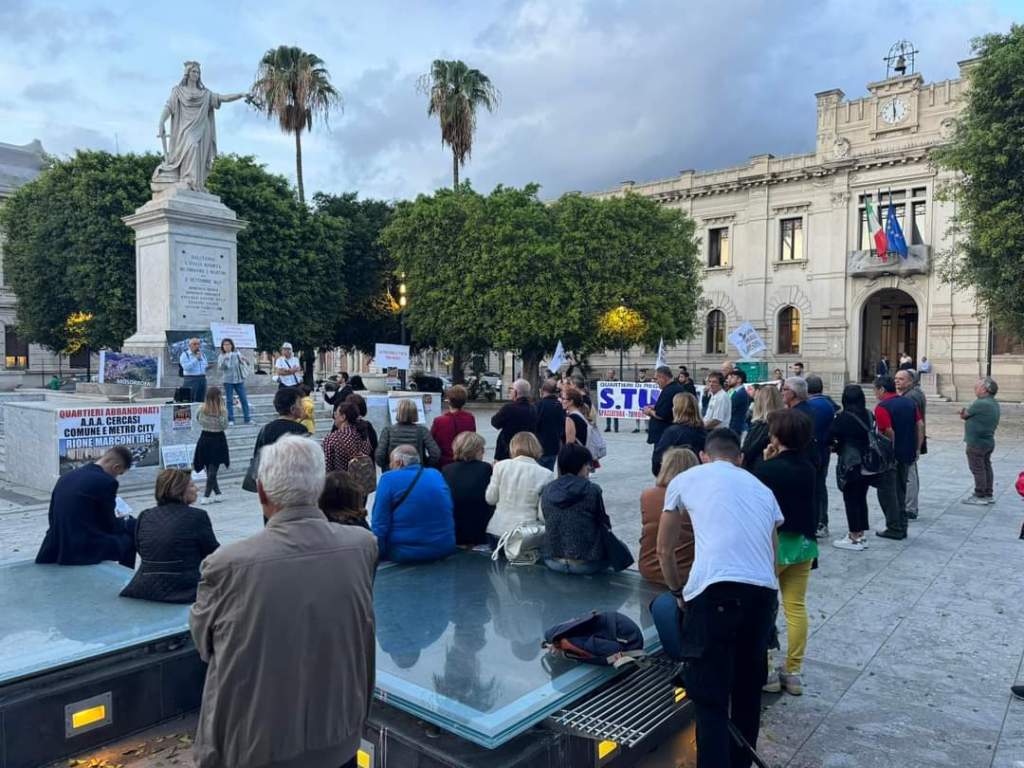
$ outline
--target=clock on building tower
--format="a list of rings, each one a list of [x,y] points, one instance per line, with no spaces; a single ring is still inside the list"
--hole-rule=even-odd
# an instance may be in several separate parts
[[[908,113],[908,108],[906,102],[898,96],[885,99],[881,104],[880,109],[880,115],[883,121],[890,125],[894,125],[903,121],[906,117]]]

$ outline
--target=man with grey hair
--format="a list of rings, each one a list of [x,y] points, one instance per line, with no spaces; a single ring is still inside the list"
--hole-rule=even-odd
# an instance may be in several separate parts
[[[516,379],[510,387],[510,395],[511,401],[503,406],[492,418],[491,423],[494,428],[500,430],[495,445],[495,462],[510,458],[509,445],[512,437],[520,432],[528,431],[532,432],[536,429],[537,417],[536,408],[530,403],[531,386],[525,379]]]
[[[974,388],[976,399],[968,408],[960,410],[960,417],[964,422],[964,436],[968,465],[974,478],[974,493],[964,503],[981,505],[994,503],[993,476],[991,457],[994,450],[994,436],[1000,420],[1000,407],[994,396],[998,393],[998,385],[993,378],[986,376],[978,380]]]
[[[898,394],[913,401],[921,414],[921,427],[924,432],[918,457],[927,453],[926,414],[927,399],[918,385],[918,372],[911,368],[898,370],[894,376],[896,389]],[[908,474],[905,506],[908,520],[914,520],[918,518],[919,512],[919,487],[918,460],[908,467]]]
[[[191,391],[191,402],[204,402],[207,386],[206,372],[208,365],[208,361],[201,349],[201,342],[199,338],[193,337],[188,340],[188,349],[181,353],[179,357],[179,364],[182,370],[183,386]]]
[[[190,630],[199,655],[209,665],[194,746],[196,767],[245,766],[305,766],[328,768],[353,766],[373,694],[375,671],[375,632],[372,588],[378,550],[374,536],[363,528],[330,523],[316,505],[325,480],[325,458],[318,443],[287,434],[261,450],[257,484],[258,497],[268,524],[257,534],[219,549],[203,561],[197,599],[190,612]],[[302,702],[294,712],[281,702]]]
[[[393,449],[390,455],[390,469],[381,476],[375,495],[371,527],[377,539],[381,559],[399,562],[421,562],[439,559],[453,553],[456,547],[452,496],[447,482],[437,469],[423,467],[418,450],[414,445],[403,444]]]

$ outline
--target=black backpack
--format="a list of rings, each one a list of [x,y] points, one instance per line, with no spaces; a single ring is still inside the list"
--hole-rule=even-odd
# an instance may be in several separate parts
[[[873,418],[869,426],[851,413],[850,416],[867,431],[868,444],[861,456],[861,473],[865,475],[874,475],[884,473],[893,467],[895,463],[894,445],[892,440],[878,432],[874,427]]]
[[[545,631],[545,640],[542,645],[548,652],[570,659],[596,665],[617,667],[645,658],[643,634],[638,625],[627,616],[616,612],[595,613],[587,617],[578,618],[556,625]]]

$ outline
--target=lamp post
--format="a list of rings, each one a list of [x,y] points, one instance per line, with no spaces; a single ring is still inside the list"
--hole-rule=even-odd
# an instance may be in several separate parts
[[[405,272],[400,272],[399,297],[400,345],[406,345],[406,329],[404,319],[404,314],[407,303],[407,287],[405,281]],[[405,390],[407,382],[407,371],[402,369],[399,373],[402,390]]]

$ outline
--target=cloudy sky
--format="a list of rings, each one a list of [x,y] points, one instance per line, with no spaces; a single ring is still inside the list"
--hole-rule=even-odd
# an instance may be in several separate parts
[[[21,144],[38,137],[49,152],[64,155],[79,147],[138,152],[157,149],[157,117],[187,58],[202,62],[204,84],[221,94],[249,89],[262,52],[281,44],[297,45],[322,57],[345,100],[344,110],[304,139],[306,192],[358,190],[363,197],[404,198],[450,183],[451,159],[414,83],[435,58],[460,58],[488,74],[503,94],[496,114],[481,114],[473,156],[463,172],[480,189],[538,181],[546,198],[568,190],[603,190],[625,179],[646,180],[670,176],[685,168],[704,169],[739,163],[762,151],[781,155],[814,149],[815,92],[838,87],[853,99],[886,73],[882,58],[894,41],[906,37],[919,48],[918,69],[930,81],[957,76],[956,61],[969,57],[972,36],[1007,29],[1024,16],[1024,0],[932,1],[867,0],[659,1],[651,0],[442,0],[357,2],[333,0],[123,2],[119,0],[0,0],[0,141]],[[219,151],[256,155],[272,171],[294,179],[294,140],[241,102],[225,105],[217,115]]]

